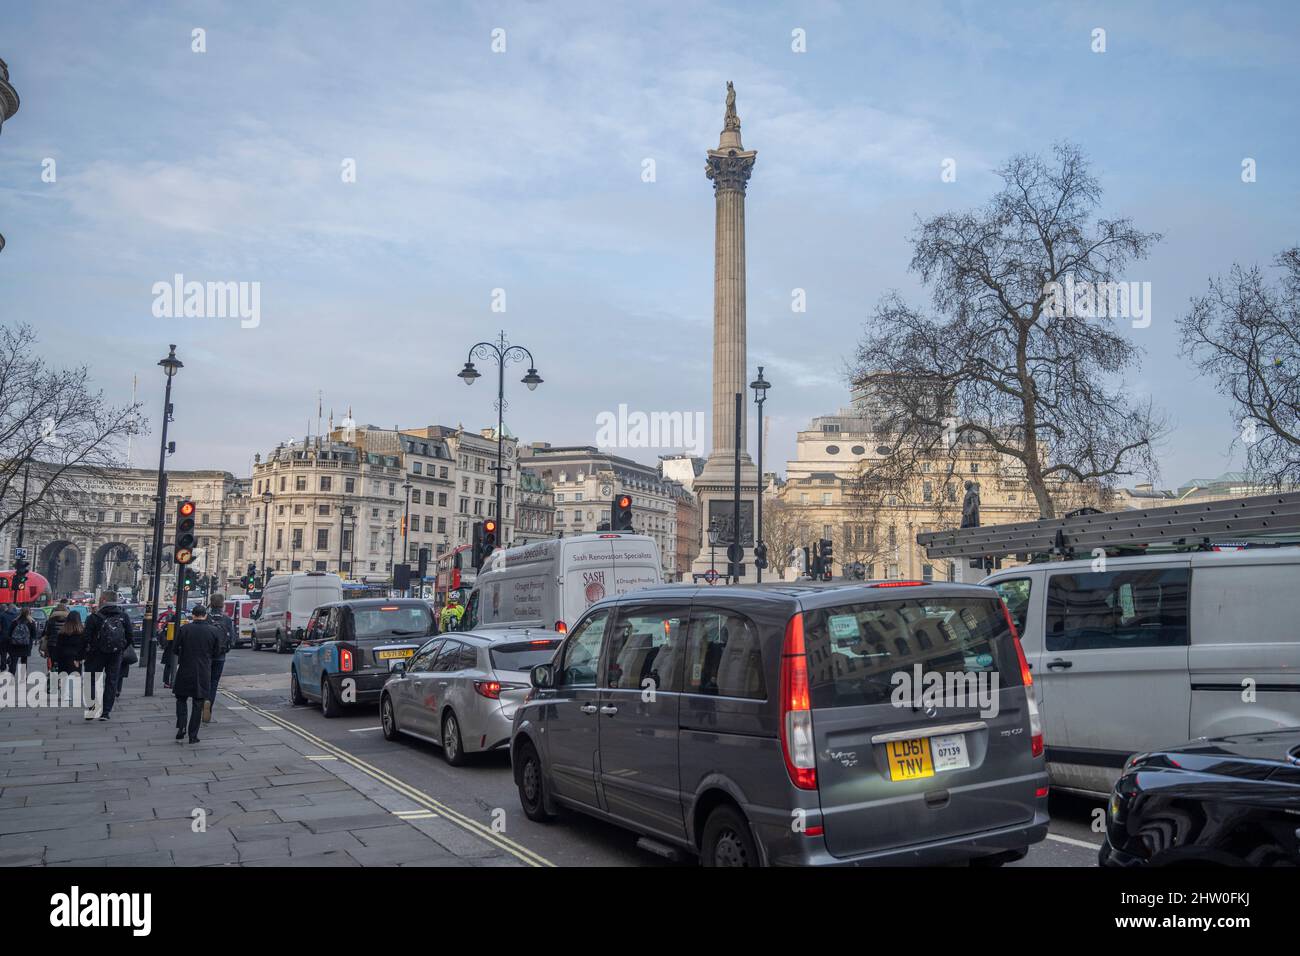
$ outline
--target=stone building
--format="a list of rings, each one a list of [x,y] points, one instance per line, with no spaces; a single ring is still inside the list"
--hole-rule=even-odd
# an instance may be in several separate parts
[[[518,480],[518,502],[516,544],[525,544],[530,542],[554,537],[555,507],[555,497],[553,489],[545,480],[527,471],[521,471]]]

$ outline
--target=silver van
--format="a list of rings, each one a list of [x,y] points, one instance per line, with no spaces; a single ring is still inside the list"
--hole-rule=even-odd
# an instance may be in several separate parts
[[[991,588],[895,581],[852,585],[660,586],[597,603],[574,626],[552,660],[531,670],[532,695],[515,710],[510,752],[523,811],[533,821],[551,820],[562,806],[628,827],[660,850],[695,852],[704,865],[935,863],[968,860],[997,864],[1022,857],[1047,834],[1047,780],[1029,673],[1005,607]]]
[[[1146,555],[1036,564],[999,571],[982,582],[997,589],[1010,609],[1030,664],[1043,723],[1049,773],[1054,787],[1108,795],[1130,754],[1178,746],[1188,740],[1300,726],[1300,547],[1281,547]]]
[[[316,607],[343,599],[341,578],[337,574],[322,572],[294,572],[274,575],[266,584],[253,626],[250,646],[255,652],[265,646],[273,647],[277,653],[288,653],[301,642],[307,625]]]

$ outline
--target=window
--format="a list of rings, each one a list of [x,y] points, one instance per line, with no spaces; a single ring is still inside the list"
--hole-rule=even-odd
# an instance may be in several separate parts
[[[597,669],[602,640],[609,617],[609,610],[601,610],[591,615],[582,622],[566,642],[561,652],[561,657],[555,676],[555,686],[595,686]]]
[[[325,528],[317,528],[316,550],[327,550],[329,547],[329,529]],[[318,568],[318,570],[324,570],[324,568]]]
[[[625,609],[619,614],[617,626],[609,641],[604,686],[613,689],[680,691],[683,632],[687,608],[683,606],[634,606]]]
[[[350,494],[354,493],[355,487],[355,478],[347,478],[345,481],[345,493]]]
[[[307,486],[307,480],[306,476],[295,476],[295,491],[305,491]]]
[[[411,493],[411,504],[417,504],[421,503],[421,493],[419,489],[414,489]]]
[[[446,493],[439,493],[437,499],[437,503],[439,507],[447,507],[448,497]]]
[[[998,592],[1009,611],[1018,633],[1023,638],[1027,621],[1032,583],[1032,579],[1026,577],[1009,579],[996,582],[993,586]]]
[[[922,673],[944,675],[945,701],[955,690],[977,684],[980,671],[989,675],[984,681],[997,681],[999,687],[1020,686],[1020,671],[1010,632],[998,601],[979,598],[953,598],[873,602],[814,609],[804,615],[811,701],[813,709],[892,703],[896,687],[895,674],[912,673],[917,666]]]
[[[463,645],[458,641],[447,639],[430,667],[432,671],[438,673],[448,673],[460,670],[460,652]]]
[[[923,481],[922,490],[923,501],[928,502],[933,501],[933,483],[929,481]]]
[[[423,465],[419,462],[415,462],[412,466],[412,473],[417,475],[423,473]]]
[[[319,504],[318,507],[317,514],[320,516],[328,516],[330,513],[330,506],[327,504]]]
[[[428,671],[432,662],[436,657],[445,641],[440,639],[429,642],[423,646],[415,655],[406,668],[407,672],[415,672]]]
[[[1052,575],[1048,585],[1046,650],[1053,651],[1170,646],[1186,646],[1188,642],[1187,612],[1189,572],[1187,568],[1162,568],[1108,572]]]
[[[731,611],[695,608],[691,615],[686,661],[685,691],[689,693],[762,700],[766,697],[759,633],[755,624],[744,616]]]
[[[466,643],[462,643],[459,655],[458,665],[457,669],[461,670],[474,669],[478,667],[478,647]]]
[[[320,476],[320,491],[325,492],[331,491],[332,481],[331,476]]]
[[[303,535],[304,529],[300,528],[296,528],[292,530],[292,547],[294,550],[303,548]]]

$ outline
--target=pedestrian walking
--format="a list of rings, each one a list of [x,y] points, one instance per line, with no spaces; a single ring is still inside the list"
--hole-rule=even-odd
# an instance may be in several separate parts
[[[7,669],[10,674],[16,674],[19,667],[26,671],[28,658],[36,641],[37,629],[29,607],[23,607],[9,629],[8,646],[8,665]]]
[[[164,666],[163,681],[165,688],[171,688],[175,670],[174,640],[181,623],[172,605],[160,616],[160,622],[158,638],[162,646],[162,657]]]
[[[217,697],[217,693],[227,654],[234,646],[237,635],[235,623],[231,618],[223,613],[224,595],[217,593],[209,597],[209,622],[221,632],[221,639],[217,654],[213,658],[211,672],[210,691],[203,708],[203,722],[211,722],[213,708]]]
[[[56,689],[57,659],[57,647],[59,632],[70,611],[65,602],[59,602],[46,619],[42,632],[39,647],[40,655],[45,658],[47,673],[49,677],[51,693]]]
[[[18,616],[18,609],[11,603],[7,603],[0,607],[0,671],[7,671],[9,667],[10,650],[9,641],[10,631]]]
[[[85,667],[90,679],[92,699],[91,709],[98,712],[99,720],[109,720],[118,690],[123,654],[132,643],[133,629],[129,618],[115,602],[112,594],[105,592],[100,597],[95,611],[88,617],[85,627],[86,636]],[[85,719],[93,719],[97,714],[88,712]],[[102,681],[102,689],[98,686]]]
[[[181,742],[188,732],[189,743],[199,743],[198,730],[203,716],[204,702],[210,698],[213,660],[218,653],[222,639],[221,631],[207,619],[207,608],[200,603],[191,614],[191,621],[180,628],[173,643],[176,666],[172,688],[176,699],[176,741]]]
[[[50,644],[52,655],[53,669],[57,670],[60,681],[65,674],[80,674],[85,654],[86,639],[84,625],[79,615],[70,613],[63,618],[58,634],[51,637]],[[68,706],[73,706],[74,700],[68,700]]]

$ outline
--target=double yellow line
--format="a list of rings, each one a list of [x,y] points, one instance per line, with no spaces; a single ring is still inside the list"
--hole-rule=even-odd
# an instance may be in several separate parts
[[[320,738],[299,726],[228,691],[221,691],[222,694],[258,715],[293,733],[427,809],[435,812],[474,835],[517,858],[526,865],[534,867],[555,867],[552,862],[474,819],[465,815],[331,743]]]

